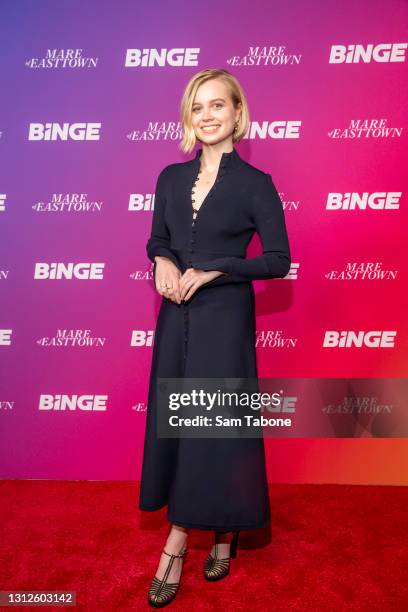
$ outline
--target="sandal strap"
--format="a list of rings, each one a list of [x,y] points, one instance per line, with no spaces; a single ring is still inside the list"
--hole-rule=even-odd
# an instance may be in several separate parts
[[[171,554],[165,551],[167,550],[163,549],[163,552],[168,556],[176,558],[180,558],[184,556],[186,554],[187,550],[187,548],[186,548],[179,554]]]

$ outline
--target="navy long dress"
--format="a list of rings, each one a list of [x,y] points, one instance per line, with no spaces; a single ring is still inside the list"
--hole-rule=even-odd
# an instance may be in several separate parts
[[[270,525],[270,513],[263,438],[161,438],[157,436],[156,378],[209,377],[258,378],[255,345],[255,297],[251,280],[281,278],[287,275],[291,263],[289,246],[282,203],[270,175],[244,161],[235,149],[222,155],[216,179],[193,222],[191,191],[199,173],[202,148],[191,161],[167,165],[158,176],[151,234],[146,246],[149,259],[154,262],[155,255],[168,257],[183,272],[189,267],[204,270],[218,270],[226,273],[200,287],[188,301],[178,304],[162,297],[155,333],[149,387],[139,508],[151,512],[167,505],[167,518],[172,523],[183,527],[216,531],[261,528]],[[254,232],[258,232],[263,246],[263,255],[246,259],[246,250]]]

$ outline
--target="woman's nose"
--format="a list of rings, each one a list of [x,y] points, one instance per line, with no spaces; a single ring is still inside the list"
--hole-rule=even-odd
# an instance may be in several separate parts
[[[203,118],[204,120],[208,119],[212,119],[212,116],[211,109],[207,109],[206,111],[204,108],[204,114]]]

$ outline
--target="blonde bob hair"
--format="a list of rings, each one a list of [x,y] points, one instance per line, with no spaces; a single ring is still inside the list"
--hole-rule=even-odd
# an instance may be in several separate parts
[[[246,97],[242,88],[237,79],[229,72],[223,69],[207,69],[199,72],[192,77],[185,88],[180,105],[180,121],[182,125],[183,135],[179,148],[185,153],[191,153],[198,142],[191,122],[193,104],[197,90],[202,83],[212,79],[218,79],[224,81],[235,109],[240,102],[242,110],[238,122],[237,129],[233,132],[232,137],[233,143],[239,142],[243,137],[247,131],[249,124],[249,111]]]

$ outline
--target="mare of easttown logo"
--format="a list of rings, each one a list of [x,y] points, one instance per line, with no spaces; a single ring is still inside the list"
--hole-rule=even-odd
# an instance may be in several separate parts
[[[15,405],[15,402],[12,400],[0,400],[0,411],[6,411],[13,410]]]
[[[286,46],[280,45],[278,46],[250,46],[248,50],[242,55],[232,55],[227,61],[228,64],[232,66],[245,66],[249,67],[256,66],[266,66],[270,67],[292,65],[299,65],[303,55],[299,53],[288,52]]]
[[[91,330],[69,329],[58,329],[55,335],[50,337],[43,337],[37,340],[37,344],[46,347],[73,347],[88,348],[103,347],[106,341],[106,337],[101,337],[91,336]]]
[[[148,280],[153,280],[153,264],[152,262],[150,267],[147,271],[145,270],[137,270],[133,272],[129,275],[131,279],[136,281],[143,280],[141,281]]]
[[[146,412],[147,410],[147,402],[138,402],[131,407],[131,410],[135,412]]]
[[[137,141],[164,141],[168,140],[177,141],[182,139],[182,127],[180,122],[154,122],[150,121],[147,126],[141,129],[137,129],[133,130],[126,135],[128,140]]]
[[[328,404],[323,407],[323,412],[327,414],[331,414],[374,415],[383,414],[387,415],[391,414],[394,408],[393,404],[379,404],[377,396],[354,396],[352,397],[344,397],[340,403],[336,404]]]
[[[39,201],[32,205],[32,209],[38,212],[52,212],[61,213],[65,212],[70,213],[88,213],[101,212],[103,203],[102,201],[96,201],[89,199],[88,194],[82,193],[54,193],[45,201]]]
[[[372,280],[376,281],[380,280],[396,280],[398,275],[398,270],[383,269],[383,262],[348,262],[342,270],[332,270],[324,275],[329,280]]]
[[[25,65],[30,68],[37,69],[95,69],[100,58],[96,57],[85,56],[83,53],[83,49],[47,49],[44,56],[40,57],[34,57],[26,61]]]
[[[256,335],[256,339],[255,344],[256,348],[293,348],[297,345],[298,339],[296,338],[287,338],[283,336],[283,332],[280,330],[257,330]]]
[[[401,137],[404,127],[388,126],[387,124],[388,120],[386,118],[376,119],[351,119],[348,127],[337,127],[328,132],[328,136],[333,139],[338,139],[381,138],[392,138]]]

